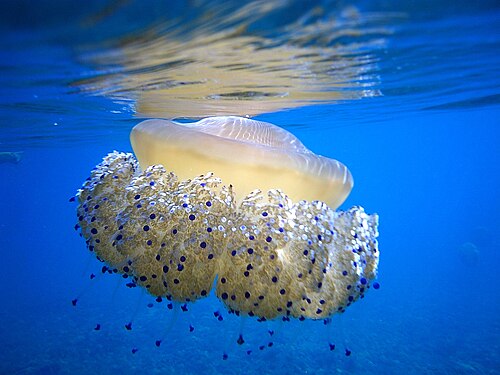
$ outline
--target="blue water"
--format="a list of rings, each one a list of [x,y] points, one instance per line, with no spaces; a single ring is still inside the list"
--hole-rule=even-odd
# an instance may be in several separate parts
[[[111,150],[131,151],[128,136],[131,128],[149,113],[139,112],[139,83],[125,89],[121,78],[141,74],[120,64],[110,67],[90,57],[117,49],[117,39],[151,36],[143,30],[157,28],[160,35],[182,27],[197,29],[198,11],[187,2],[144,6],[136,2],[90,2],[84,11],[77,2],[56,3],[46,0],[33,5],[27,1],[5,1],[0,6],[0,152],[23,152],[20,163],[0,163],[0,373],[5,374],[201,374],[305,374],[500,374],[500,294],[498,290],[500,183],[500,8],[493,1],[465,2],[358,1],[352,4],[324,2],[294,2],[288,12],[274,11],[252,24],[248,31],[278,41],[283,25],[317,5],[329,10],[319,20],[356,7],[361,21],[352,27],[359,32],[324,43],[312,37],[308,45],[346,46],[345,58],[354,56],[362,72],[359,79],[345,78],[337,100],[260,113],[254,118],[275,123],[293,132],[314,152],[340,160],[350,168],[356,185],[342,208],[359,205],[380,215],[380,290],[372,290],[326,327],[320,322],[261,323],[228,315],[214,295],[189,306],[189,312],[180,314],[169,331],[173,313],[162,304],[146,307],[154,299],[136,289],[127,289],[120,277],[104,276],[89,281],[90,273],[99,274],[101,265],[87,251],[84,242],[74,230],[76,206],[68,202],[95,165]],[[175,74],[178,65],[154,70],[157,75]],[[202,6],[215,9],[223,3],[203,0]],[[246,342],[242,348],[235,343],[241,328]],[[79,20],[87,20],[94,14],[92,27],[80,27]],[[212,314],[222,310],[225,320],[219,323]],[[122,327],[132,318],[135,326],[131,332]],[[343,76],[326,75],[338,86]],[[153,345],[158,336],[166,336],[160,348]],[[259,351],[259,346],[272,341],[274,345]],[[77,295],[80,299],[76,308],[70,303]],[[187,98],[183,109],[194,105]],[[336,350],[329,351],[329,343],[336,343]],[[100,82],[89,90],[88,82]],[[177,21],[164,27],[170,18]],[[472,253],[466,243],[475,245]],[[344,349],[353,351],[347,358]]]

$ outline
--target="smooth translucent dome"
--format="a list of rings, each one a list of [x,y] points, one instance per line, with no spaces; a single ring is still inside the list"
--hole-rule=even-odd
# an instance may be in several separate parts
[[[211,117],[192,123],[178,123],[173,121],[156,119],[144,121],[134,127],[131,133],[131,144],[143,170],[152,165],[162,165],[168,170],[172,171],[181,179],[188,179],[211,172],[233,187],[238,201],[251,192],[257,189],[265,192],[272,189],[281,189],[295,202],[303,200],[313,201],[317,200],[325,202],[334,210],[348,197],[353,185],[353,179],[347,167],[338,161],[317,155],[306,148],[294,135],[279,127],[272,124],[234,116],[223,117]]]

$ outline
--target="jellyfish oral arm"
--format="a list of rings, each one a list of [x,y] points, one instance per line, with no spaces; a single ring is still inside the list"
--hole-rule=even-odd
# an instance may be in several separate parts
[[[354,207],[346,211],[335,211],[325,203],[318,201],[294,201],[282,190],[272,189],[267,192],[254,192],[237,201],[232,188],[223,185],[224,180],[212,174],[197,175],[185,180],[168,171],[161,165],[153,165],[141,170],[133,155],[115,152],[108,155],[93,171],[78,193],[78,225],[89,249],[115,273],[126,275],[133,284],[144,288],[154,297],[164,297],[183,303],[207,296],[215,283],[216,295],[230,311],[266,319],[295,317],[299,319],[322,319],[343,311],[366,292],[376,275],[378,263],[378,215],[369,215],[360,207]]]

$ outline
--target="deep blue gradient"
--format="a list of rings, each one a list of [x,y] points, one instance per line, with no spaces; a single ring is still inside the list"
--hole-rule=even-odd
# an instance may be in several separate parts
[[[74,230],[76,206],[68,201],[101,158],[112,150],[131,151],[128,137],[131,127],[140,120],[134,117],[133,102],[85,95],[71,84],[76,80],[93,74],[93,67],[80,63],[75,44],[131,32],[154,19],[155,8],[145,12],[124,28],[125,19],[82,35],[74,26],[62,26],[61,17],[71,19],[74,7],[63,5],[57,18],[52,1],[42,1],[37,9],[10,0],[0,6],[3,32],[0,41],[0,151],[23,151],[21,163],[0,165],[0,374],[250,374],[425,374],[500,374],[500,295],[498,288],[500,253],[500,167],[500,8],[487,1],[474,4],[381,1],[356,3],[360,10],[393,12],[388,25],[392,32],[385,47],[375,52],[382,96],[301,108],[256,116],[292,131],[314,152],[343,161],[354,175],[355,187],[342,208],[359,205],[380,215],[380,290],[373,290],[327,326],[320,322],[261,323],[228,315],[214,295],[189,306],[189,312],[174,314],[164,303],[145,306],[155,300],[136,289],[127,289],[121,277],[100,275],[100,264],[87,252],[84,242]],[[475,244],[478,254],[464,254],[463,243]],[[241,329],[246,342],[242,348],[235,343]],[[217,309],[225,316],[221,323],[212,315]],[[133,331],[126,331],[123,325],[133,319]],[[347,346],[353,353],[347,358],[343,352]],[[274,347],[258,350],[272,340]],[[77,309],[70,301],[79,295]],[[336,350],[330,351],[328,343],[336,343]],[[88,280],[91,273],[99,274],[95,280]],[[158,349],[154,341],[164,338]],[[94,0],[88,7],[99,7]],[[93,330],[98,322],[102,330]]]

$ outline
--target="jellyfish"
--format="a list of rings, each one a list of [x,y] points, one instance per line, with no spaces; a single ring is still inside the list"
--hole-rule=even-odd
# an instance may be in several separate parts
[[[0,152],[0,163],[12,163],[17,164],[21,161],[23,152]]]
[[[326,319],[342,311],[363,296],[377,275],[378,258],[378,215],[366,213],[362,207],[355,206],[345,211],[336,210],[348,196],[353,186],[353,179],[347,167],[338,161],[314,154],[289,132],[272,124],[234,116],[206,118],[195,123],[181,123],[165,120],[146,120],[135,126],[131,133],[131,143],[135,154],[114,151],[106,156],[93,170],[77,194],[78,226],[89,250],[113,272],[121,274],[153,296],[183,303],[193,302],[213,292],[229,312],[265,320],[279,318]]]
[[[477,246],[473,243],[469,242],[464,242],[459,248],[459,258],[463,264],[469,267],[474,267],[478,265],[480,257],[480,252]]]

